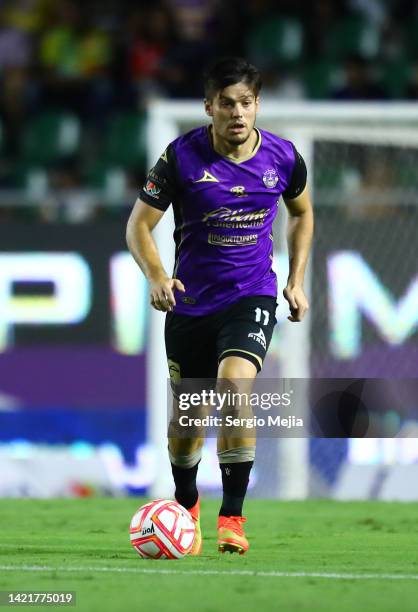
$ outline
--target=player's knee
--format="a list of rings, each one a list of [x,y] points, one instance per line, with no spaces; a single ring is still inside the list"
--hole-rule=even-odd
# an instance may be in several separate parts
[[[253,379],[257,374],[257,368],[253,363],[245,358],[236,356],[230,356],[221,360],[218,370],[218,378],[223,379],[235,380],[244,379]]]
[[[199,438],[197,439],[170,439],[169,442],[168,449],[170,462],[178,467],[181,467],[186,469],[194,467],[201,460],[202,448],[204,440]]]

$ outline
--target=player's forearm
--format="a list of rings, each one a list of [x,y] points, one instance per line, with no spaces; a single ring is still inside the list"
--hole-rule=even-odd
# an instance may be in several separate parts
[[[312,209],[310,208],[299,215],[289,217],[287,237],[289,258],[289,267],[288,286],[303,286],[304,276],[312,241],[313,231],[313,216]]]
[[[146,277],[150,282],[154,282],[162,278],[167,278],[167,274],[162,264],[155,241],[147,224],[143,222],[139,222],[133,223],[129,222],[127,227],[126,238],[128,247],[133,257]]]

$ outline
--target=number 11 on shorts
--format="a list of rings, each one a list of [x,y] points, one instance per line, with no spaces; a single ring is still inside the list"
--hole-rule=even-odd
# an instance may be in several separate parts
[[[254,309],[256,314],[255,319],[256,323],[261,323],[262,317],[263,314],[264,316],[264,322],[262,323],[264,326],[268,324],[269,320],[269,312],[266,310],[262,310],[262,309],[258,307]]]

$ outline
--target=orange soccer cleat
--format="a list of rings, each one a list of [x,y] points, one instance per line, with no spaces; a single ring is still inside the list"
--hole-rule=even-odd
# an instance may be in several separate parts
[[[239,516],[232,516],[228,517],[222,516],[218,516],[218,551],[223,553],[227,551],[231,553],[237,552],[242,556],[249,548],[249,543],[245,536],[242,524],[246,522],[246,518]]]
[[[200,499],[198,498],[197,502],[192,508],[188,510],[195,524],[195,537],[193,545],[191,550],[189,554],[193,556],[197,556],[201,554],[202,548],[202,538],[200,524]]]

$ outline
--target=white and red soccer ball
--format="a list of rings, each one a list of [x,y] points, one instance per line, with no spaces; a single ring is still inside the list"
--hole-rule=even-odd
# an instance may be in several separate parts
[[[180,559],[190,552],[195,538],[195,525],[191,516],[187,510],[175,501],[160,499],[145,504],[136,511],[131,521],[130,528],[130,540],[132,545],[142,558],[163,559]]]

